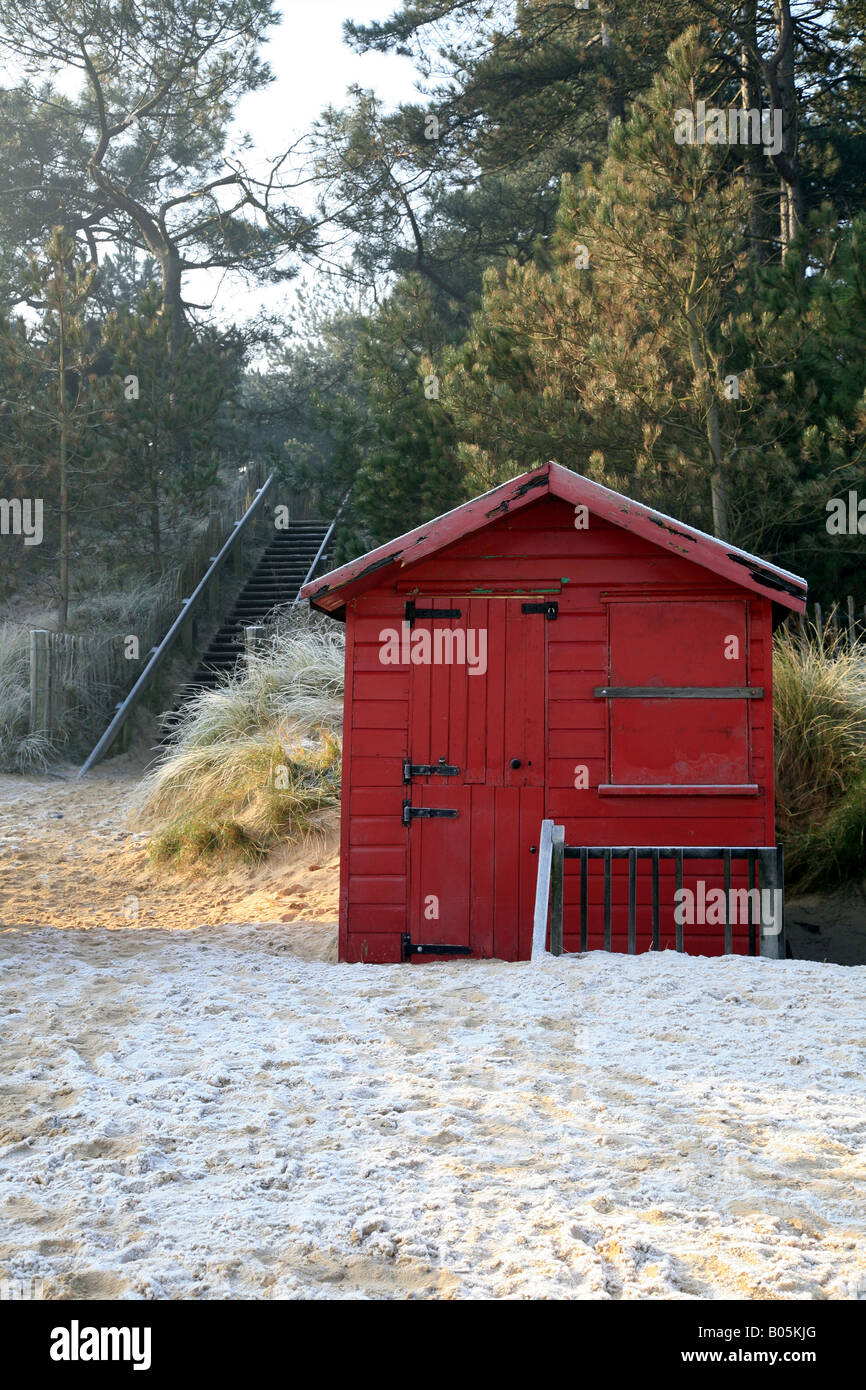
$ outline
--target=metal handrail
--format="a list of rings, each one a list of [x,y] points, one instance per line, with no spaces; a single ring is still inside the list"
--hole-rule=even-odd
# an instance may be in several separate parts
[[[233,549],[244,529],[258,511],[274,481],[275,475],[271,474],[257,491],[254,499],[241,518],[235,522],[233,529],[190,596],[182,601],[183,607],[157,647],[153,648],[148,661],[123,701],[118,704],[115,714],[76,776],[77,781],[101,759],[124,724],[148,682],[162,663],[169,649],[218,570]]]
[[[336,513],[330,524],[308,571],[291,606],[293,610],[301,600],[301,594],[304,588],[310,581],[332,535],[341,514],[349,499],[352,489],[350,488],[344,496]]]

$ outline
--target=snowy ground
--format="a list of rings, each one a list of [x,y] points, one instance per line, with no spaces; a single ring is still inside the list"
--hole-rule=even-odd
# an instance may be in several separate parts
[[[0,1276],[42,1277],[46,1297],[265,1297],[866,1298],[866,970],[807,963],[594,954],[531,965],[469,962],[399,967],[335,966],[329,928],[279,925],[186,931],[13,929],[0,934],[3,989]]]

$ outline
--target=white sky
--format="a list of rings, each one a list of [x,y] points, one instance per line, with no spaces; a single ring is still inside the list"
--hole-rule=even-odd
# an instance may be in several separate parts
[[[263,51],[276,77],[269,87],[244,99],[236,112],[236,126],[253,137],[256,150],[265,159],[279,155],[308,128],[328,104],[343,105],[347,88],[354,83],[373,90],[389,106],[418,97],[414,85],[417,74],[409,59],[377,53],[357,54],[343,41],[342,24],[347,19],[363,22],[387,18],[400,8],[400,0],[286,0],[279,6],[284,19]],[[200,304],[215,295],[214,308],[220,319],[244,318],[261,306],[277,313],[284,305],[289,316],[297,282],[253,292],[226,276],[220,282],[215,276],[192,273],[185,278],[185,297]],[[297,200],[302,206],[308,205],[301,189]]]
[[[286,0],[279,6],[284,19],[263,52],[276,76],[270,87],[243,100],[236,114],[238,126],[251,132],[264,155],[276,155],[307,128],[322,109],[330,103],[340,104],[350,83],[372,88],[390,105],[413,97],[415,71],[409,59],[376,53],[357,54],[343,42],[342,23],[349,19],[361,22],[387,18],[400,8],[399,0]]]

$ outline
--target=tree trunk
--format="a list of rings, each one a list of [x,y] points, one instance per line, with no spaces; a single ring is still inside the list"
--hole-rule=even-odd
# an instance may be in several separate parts
[[[180,255],[176,249],[169,246],[160,258],[162,276],[163,310],[169,321],[169,354],[177,383],[178,361],[186,332],[182,298],[182,269]],[[171,445],[171,469],[175,478],[179,479],[187,472],[191,451],[189,432],[177,418],[170,433]],[[177,393],[173,388],[169,393],[169,403],[173,413],[178,403]]]
[[[613,80],[615,76],[615,56],[616,45],[611,33],[610,22],[610,8],[606,5],[601,5],[601,33],[602,47],[609,56],[608,71],[608,80]],[[605,109],[608,139],[610,138],[614,122],[625,120],[625,104],[623,96],[617,92],[609,91],[606,98]]]
[[[172,358],[176,358],[182,344],[185,328],[182,299],[182,272],[180,255],[175,247],[168,247],[160,256],[162,287],[163,311],[169,318],[169,350]]]
[[[789,0],[774,0],[777,41],[777,52],[769,63],[764,65],[768,88],[773,108],[781,111],[782,129],[781,151],[771,157],[780,177],[780,239],[783,257],[789,255],[791,243],[805,222],[806,210],[798,153],[798,105],[795,81],[795,37]]]
[[[768,240],[763,194],[763,152],[759,146],[748,144],[743,151],[749,199],[748,222],[749,259],[756,265],[767,260]],[[754,55],[757,50],[757,0],[746,0],[741,7],[741,33],[748,35],[748,39],[741,44],[740,57],[741,72],[740,89],[741,108],[745,111],[758,111],[762,109],[760,76]]]
[[[156,459],[150,457],[149,488],[150,494],[149,505],[152,563],[153,575],[158,578],[162,573],[161,527],[159,489]],[[151,446],[148,451],[151,457],[154,451]]]
[[[728,540],[728,518],[726,485],[723,472],[719,404],[711,374],[702,348],[690,292],[685,309],[687,323],[690,356],[695,374],[695,394],[698,400],[702,399],[707,403],[705,420],[710,456],[710,475],[713,533],[719,539]],[[703,278],[697,263],[694,268],[693,283],[700,283]]]
[[[59,357],[59,436],[58,459],[59,481],[59,600],[57,612],[58,631],[65,631],[68,621],[69,595],[69,496],[68,473],[68,415],[66,393],[66,328],[62,297],[58,295]],[[64,274],[59,264],[57,269],[58,279]]]
[[[707,432],[712,462],[710,479],[714,536],[720,539],[728,540],[729,530],[726,486],[722,469],[721,438],[718,399],[714,396],[711,403],[707,418]]]

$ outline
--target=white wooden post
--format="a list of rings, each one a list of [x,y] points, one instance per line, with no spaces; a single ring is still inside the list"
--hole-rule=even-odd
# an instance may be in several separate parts
[[[538,851],[538,867],[534,914],[531,960],[534,962],[542,959],[546,953],[547,924],[551,869],[553,820],[545,818],[542,822]]]

